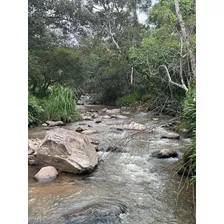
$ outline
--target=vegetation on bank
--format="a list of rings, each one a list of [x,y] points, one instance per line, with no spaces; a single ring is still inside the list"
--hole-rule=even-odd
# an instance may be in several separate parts
[[[39,124],[47,120],[52,120],[56,121],[60,120],[64,122],[66,122],[75,121],[79,119],[79,115],[76,108],[76,96],[74,92],[71,88],[62,86],[60,85],[54,85],[48,89],[48,95],[42,98],[35,97],[35,96],[29,93],[28,106],[28,125],[30,126],[34,126]]]

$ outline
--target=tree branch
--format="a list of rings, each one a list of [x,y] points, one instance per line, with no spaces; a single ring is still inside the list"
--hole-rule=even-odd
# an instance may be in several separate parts
[[[187,92],[188,90],[188,88],[184,85],[179,84],[173,81],[172,80],[170,74],[166,65],[161,65],[157,68],[159,69],[160,67],[164,67],[166,71],[166,73],[168,77],[170,83],[179,87],[183,89]]]

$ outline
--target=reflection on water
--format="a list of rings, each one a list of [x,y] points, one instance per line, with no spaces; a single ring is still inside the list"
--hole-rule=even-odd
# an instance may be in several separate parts
[[[144,124],[148,127],[160,127],[154,129],[154,133],[149,133],[129,131],[122,131],[110,129],[110,125],[124,122],[124,120],[112,119],[106,119],[97,125],[94,121],[85,121],[84,127],[92,126],[99,132],[88,136],[89,138],[101,141],[99,147],[105,149],[109,146],[118,146],[125,149],[123,153],[119,152],[99,152],[99,156],[102,160],[92,174],[79,176],[65,173],[60,173],[57,179],[50,183],[38,183],[32,178],[38,170],[35,166],[29,166],[29,223],[50,223],[54,224],[61,223],[111,223],[140,224],[162,223],[191,224],[195,223],[194,215],[193,194],[192,188],[188,185],[188,181],[183,178],[180,184],[181,177],[177,175],[175,167],[179,161],[175,158],[161,160],[151,157],[151,153],[158,149],[166,148],[175,149],[183,152],[184,146],[190,143],[189,139],[172,140],[166,139],[160,139],[161,135],[167,130],[158,126],[167,121],[167,117],[156,121],[152,120],[151,114],[141,113],[136,114],[129,114],[129,120]],[[88,216],[80,221],[64,220],[63,215],[83,206],[93,203],[105,202],[104,201],[123,204],[127,207],[126,214],[120,214],[118,219],[111,216],[100,217]],[[36,137],[43,138],[47,128],[39,127],[29,130],[29,137]],[[63,127],[70,130],[76,130],[80,122],[68,124]],[[83,111],[92,109],[82,107]],[[94,107],[98,110],[102,108]]]

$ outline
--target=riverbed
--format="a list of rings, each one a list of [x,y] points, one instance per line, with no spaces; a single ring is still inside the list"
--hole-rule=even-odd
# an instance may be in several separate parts
[[[115,223],[132,224],[155,224],[159,223],[180,224],[195,224],[195,209],[193,197],[194,193],[192,188],[188,183],[187,179],[176,174],[177,170],[177,166],[180,158],[159,159],[152,156],[152,152],[164,148],[178,150],[180,157],[184,153],[185,147],[191,143],[191,139],[183,137],[179,139],[161,139],[161,136],[169,130],[162,126],[174,118],[167,116],[154,116],[150,113],[130,111],[122,111],[122,114],[128,117],[127,119],[102,119],[102,123],[95,123],[95,121],[82,121],[66,124],[63,128],[74,131],[79,127],[98,130],[98,132],[87,136],[91,139],[99,141],[98,150],[99,160],[99,164],[91,174],[85,175],[74,175],[60,172],[58,178],[51,182],[47,183],[38,183],[33,178],[39,169],[34,165],[29,165],[28,174],[28,193],[29,223],[38,224],[84,223],[95,224],[106,223],[111,224]],[[122,205],[126,210],[115,219],[108,216],[104,219],[92,217],[66,220],[65,215],[80,208],[97,203],[105,203]],[[109,127],[114,124],[121,124],[133,121],[145,125],[149,131],[118,130]],[[38,127],[29,129],[29,138],[43,138],[49,127]],[[104,106],[88,106],[79,108],[83,112],[94,110],[99,110]],[[105,152],[109,146],[119,150],[111,152]]]

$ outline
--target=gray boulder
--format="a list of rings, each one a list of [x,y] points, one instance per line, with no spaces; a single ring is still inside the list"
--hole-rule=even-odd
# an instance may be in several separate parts
[[[35,163],[39,166],[53,166],[59,170],[76,174],[84,173],[88,173],[92,171],[98,162],[98,157],[96,153],[95,149],[87,138],[76,132],[75,132],[61,128],[57,128],[47,132],[44,139],[42,144],[37,149],[34,155],[35,159]]]

